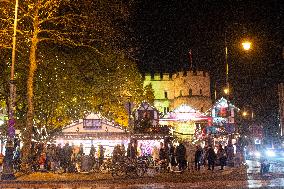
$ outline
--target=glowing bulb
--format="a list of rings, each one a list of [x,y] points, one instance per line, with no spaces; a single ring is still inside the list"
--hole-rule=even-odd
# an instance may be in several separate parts
[[[229,94],[229,88],[225,88],[224,91],[225,94]]]
[[[242,45],[244,49],[245,50],[249,50],[251,47],[251,42],[246,41],[242,43]]]

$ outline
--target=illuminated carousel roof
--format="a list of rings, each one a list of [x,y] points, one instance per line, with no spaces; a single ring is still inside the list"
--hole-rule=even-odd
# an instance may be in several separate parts
[[[184,104],[181,105],[172,111],[167,113],[161,120],[194,120],[192,121],[206,119],[209,118],[206,115],[199,111],[195,109],[188,105]]]

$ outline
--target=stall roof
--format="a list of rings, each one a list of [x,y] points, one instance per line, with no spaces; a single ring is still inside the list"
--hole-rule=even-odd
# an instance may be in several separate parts
[[[183,104],[181,105],[172,111],[167,113],[164,117],[159,120],[162,121],[172,121],[189,120],[197,121],[200,120],[206,120],[210,117],[208,117],[203,113],[197,110],[186,104]]]
[[[128,137],[129,132],[127,128],[114,123],[114,122],[110,121],[104,117],[99,114],[91,113],[83,119],[81,119],[77,122],[70,124],[63,128],[61,133],[60,136],[62,138],[88,138],[92,138],[111,137],[109,136],[118,137]]]

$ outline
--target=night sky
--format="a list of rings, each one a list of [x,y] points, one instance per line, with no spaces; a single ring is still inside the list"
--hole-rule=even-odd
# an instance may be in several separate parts
[[[219,97],[222,96],[222,89],[225,85],[225,40],[228,48],[229,74],[229,80],[230,84],[233,88],[233,93],[230,98],[241,109],[245,107],[252,109],[255,113],[257,119],[267,127],[276,127],[277,121],[277,83],[284,82],[284,68],[282,56],[284,25],[283,13],[284,11],[283,1],[279,0],[260,1],[256,0],[251,1],[229,0],[224,1],[220,0],[189,0],[183,1],[171,0],[144,0],[137,4],[135,11],[131,19],[134,34],[137,44],[139,50],[135,56],[138,62],[138,66],[141,72],[173,72],[188,69],[190,65],[188,55],[189,49],[192,49],[193,68],[199,70],[204,70],[210,72],[212,83],[212,94],[215,86]],[[251,40],[253,44],[253,48],[249,52],[245,52],[240,48],[241,40],[245,38]]]

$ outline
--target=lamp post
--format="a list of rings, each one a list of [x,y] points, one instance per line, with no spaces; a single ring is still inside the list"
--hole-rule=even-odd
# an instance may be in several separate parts
[[[231,91],[232,91],[229,83],[229,68],[228,55],[228,51],[226,35],[227,32],[225,30],[225,57],[226,73],[226,86],[224,90],[224,92],[227,97],[228,107],[228,111],[230,111],[229,108],[229,103],[230,97],[229,99],[230,95]],[[243,50],[248,51],[251,49],[251,42],[247,40],[241,43],[242,45]]]
[[[13,167],[13,156],[14,146],[13,141],[15,134],[15,127],[14,129],[15,123],[14,112],[15,104],[16,90],[14,78],[14,68],[16,56],[16,38],[17,26],[18,6],[18,0],[16,0],[15,3],[15,12],[14,21],[13,34],[12,55],[11,71],[10,78],[9,88],[10,88],[9,109],[8,132],[7,130],[8,136],[8,138],[6,144],[6,148],[4,161],[3,168],[3,172],[1,176],[1,180],[14,180],[15,178]]]
[[[224,92],[227,97],[227,123],[228,125],[232,122],[231,121],[230,117],[231,119],[230,100],[230,94],[232,90],[231,89],[229,81],[229,69],[228,54],[227,37],[227,30],[225,30],[225,49],[225,57],[226,75],[226,86],[224,90]],[[244,41],[243,43],[242,41],[242,46],[245,51],[246,51],[250,50],[251,46],[251,43],[248,41]],[[231,146],[232,142],[232,136],[231,132],[228,136],[228,145]],[[228,164],[232,164],[232,159],[228,159]]]
[[[229,101],[229,96],[231,92],[230,84],[229,83],[229,69],[228,54],[227,37],[227,29],[225,32],[225,57],[226,73],[226,86],[224,90],[224,92],[227,96]],[[251,49],[252,43],[248,40],[246,40],[241,43],[242,45],[243,50],[248,51]]]

